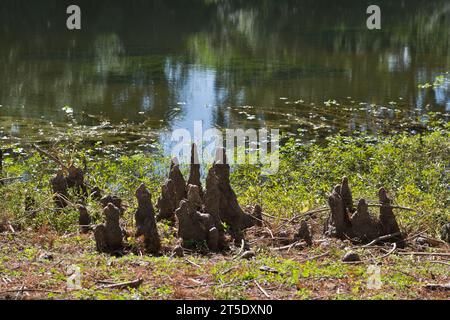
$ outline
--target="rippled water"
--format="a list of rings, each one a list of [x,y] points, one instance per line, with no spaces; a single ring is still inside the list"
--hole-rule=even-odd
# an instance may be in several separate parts
[[[233,128],[269,126],[292,132],[301,131],[309,135],[327,136],[340,130],[385,130],[413,121],[429,111],[441,112],[445,116],[450,110],[450,86],[447,80],[432,88],[418,88],[419,84],[431,83],[450,70],[450,3],[446,1],[378,1],[382,11],[382,31],[366,30],[366,11],[369,1],[193,1],[47,1],[1,0],[0,8],[0,135],[44,139],[54,131],[49,122],[63,130],[66,123],[90,126],[131,123],[156,133],[177,128],[192,128],[194,120],[202,120],[205,127]],[[82,30],[74,32],[65,29],[65,8],[72,3],[78,3],[82,10]]]

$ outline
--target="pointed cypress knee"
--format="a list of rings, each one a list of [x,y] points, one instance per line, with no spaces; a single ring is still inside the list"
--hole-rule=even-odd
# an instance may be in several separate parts
[[[253,208],[252,216],[255,220],[255,225],[258,227],[262,227],[263,225],[262,208],[260,205],[255,205],[254,210]]]
[[[78,195],[84,198],[88,197],[88,191],[84,181],[84,174],[83,170],[75,167],[76,166],[71,165],[68,169],[68,175],[66,179],[68,188],[73,188],[77,194]]]
[[[78,205],[79,217],[79,223],[80,233],[84,234],[88,233],[91,229],[91,225],[90,227],[91,222],[91,218],[88,212],[86,207],[82,205]]]
[[[336,237],[341,239],[345,239],[352,236],[351,231],[351,226],[349,222],[348,214],[344,205],[344,202],[341,196],[341,184],[334,187],[332,194],[329,197],[328,202],[331,212],[325,227],[325,234],[329,236]]]
[[[295,240],[304,240],[308,246],[311,246],[313,244],[312,239],[311,233],[308,225],[306,221],[304,220],[302,220],[300,224],[300,227],[298,233],[294,236]]]
[[[446,242],[449,243],[450,243],[450,223],[446,223],[442,228],[441,233],[441,239]]]
[[[94,234],[97,249],[99,252],[111,254],[118,254],[122,252],[124,247],[123,239],[124,233],[120,225],[120,217],[121,213],[119,208],[117,208],[114,204],[110,203],[104,208],[103,213],[106,219],[105,223],[97,226],[95,229]]]
[[[146,250],[148,252],[155,255],[159,254],[161,250],[161,245],[156,223],[155,214],[151,200],[151,194],[143,183],[141,185],[136,191],[136,197],[138,201],[138,208],[135,214],[136,228],[136,237],[143,236]]]
[[[218,148],[216,151],[216,161],[208,174],[216,177],[208,179],[213,193],[217,194],[218,208],[220,219],[226,223],[232,228],[236,230],[242,230],[255,225],[256,221],[252,216],[245,213],[240,206],[235,193],[231,186],[230,179],[230,167],[227,161],[225,148]],[[208,202],[213,201],[212,197],[208,197]]]
[[[214,251],[220,250],[220,237],[219,230],[216,228],[214,218],[209,214],[197,211],[199,195],[199,187],[194,185],[189,185],[188,190],[188,199],[182,200],[179,207],[176,211],[179,224],[178,229],[178,235],[183,241],[183,246],[189,248],[197,248],[203,244],[206,244],[209,250]]]
[[[104,207],[108,206],[109,203],[113,204],[114,206],[118,208],[121,215],[125,212],[125,210],[122,206],[122,199],[119,197],[115,195],[106,195],[99,200],[100,204]]]
[[[52,187],[52,190],[54,194],[54,200],[56,207],[61,209],[67,207],[69,203],[68,202],[69,197],[68,192],[68,188],[67,181],[64,175],[63,171],[59,170],[61,171],[58,171],[55,177],[50,180],[50,183]]]
[[[380,212],[379,219],[382,231],[382,235],[388,235],[397,233],[401,234],[387,241],[392,242],[397,242],[397,246],[404,247],[404,239],[400,232],[401,232],[398,224],[394,215],[392,205],[392,200],[388,196],[387,192],[384,188],[380,188],[378,194],[381,207],[380,208]]]
[[[188,180],[187,185],[194,185],[199,187],[200,197],[203,198],[203,193],[202,185],[200,179],[200,164],[199,160],[197,147],[195,143],[193,143],[191,149],[191,156],[190,171]]]
[[[343,202],[344,207],[349,215],[354,213],[352,193],[350,188],[348,179],[347,177],[343,177],[341,185],[341,189],[340,192]]]
[[[157,219],[158,221],[163,220],[168,220],[174,223],[176,219],[175,218],[175,210],[180,206],[180,201],[186,198],[187,194],[186,186],[186,182],[181,172],[179,167],[179,163],[177,158],[173,158],[171,162],[169,177],[168,179],[162,187],[162,192],[161,196],[158,200],[157,205],[159,212]]]
[[[353,215],[351,221],[353,234],[356,238],[362,242],[369,242],[373,240],[379,236],[381,231],[378,224],[371,216],[368,210],[368,205],[365,199],[360,199],[358,203],[357,210]]]

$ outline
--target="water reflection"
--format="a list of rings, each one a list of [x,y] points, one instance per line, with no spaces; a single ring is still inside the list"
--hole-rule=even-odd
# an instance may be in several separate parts
[[[365,29],[365,9],[370,2],[330,1],[189,1],[135,1],[131,4],[124,1],[70,1],[80,5],[83,11],[83,32],[65,31],[65,11],[68,1],[43,0],[38,3],[20,0],[3,0],[0,5],[0,116],[18,118],[40,118],[61,123],[68,120],[62,107],[67,105],[73,108],[75,118],[80,124],[97,125],[100,121],[146,123],[157,130],[181,127],[192,128],[194,120],[202,120],[206,127],[247,127],[272,126],[295,132],[299,130],[319,132],[324,136],[339,130],[377,130],[383,127],[383,118],[394,120],[428,111],[448,112],[450,108],[450,89],[448,84],[432,89],[419,89],[417,84],[433,81],[435,77],[450,69],[450,6],[447,1],[379,1],[383,11],[383,31],[369,31]]]

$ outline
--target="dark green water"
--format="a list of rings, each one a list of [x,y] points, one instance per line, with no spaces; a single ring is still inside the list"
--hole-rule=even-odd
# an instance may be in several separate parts
[[[419,89],[417,84],[435,81],[435,77],[450,71],[450,3],[446,1],[377,1],[382,10],[382,31],[371,31],[366,28],[366,9],[371,1],[216,1],[212,0],[144,1],[121,1],[1,0],[0,8],[0,136],[34,136],[50,122],[61,124],[75,122],[82,125],[97,125],[106,120],[112,124],[131,123],[156,132],[182,127],[191,128],[194,120],[203,120],[205,127],[214,126],[224,128],[270,126],[293,132],[300,130],[308,134],[319,132],[322,137],[340,130],[390,130],[390,126],[398,127],[430,111],[442,112],[446,118],[450,108],[450,87],[447,81],[433,89]],[[66,30],[66,7],[73,2],[82,8],[82,31]],[[73,108],[73,116],[62,109],[65,105]],[[49,131],[39,133],[44,140]]]

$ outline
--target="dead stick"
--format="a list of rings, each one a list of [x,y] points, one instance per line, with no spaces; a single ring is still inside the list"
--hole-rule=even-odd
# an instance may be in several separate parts
[[[255,279],[254,282],[260,291],[268,298],[270,298],[270,296],[260,285]]]
[[[397,247],[397,244],[395,243],[393,243],[393,247],[389,252],[384,255],[378,258],[381,259],[385,258],[387,257],[396,251]]]
[[[19,289],[13,289],[2,291],[0,291],[0,295],[6,294],[8,293],[27,292],[39,292],[52,293],[59,294],[63,294],[66,292],[50,290],[42,289],[31,289],[21,288]]]
[[[368,204],[368,207],[387,207],[395,209],[399,209],[409,211],[419,212],[417,210],[412,208],[400,206],[387,205],[381,204]]]
[[[233,260],[237,259],[243,252],[244,251],[245,243],[244,239],[241,240],[241,245],[239,250],[238,253],[231,259]]]
[[[450,257],[450,253],[444,253],[434,252],[436,253],[430,252],[399,252],[396,254],[403,255],[409,255],[426,256],[437,256]]]
[[[319,208],[315,209],[302,213],[298,214],[291,218],[278,218],[268,215],[266,216],[276,219],[281,219],[288,223],[293,222],[298,219],[303,217],[318,213],[326,212],[330,210],[330,208],[326,207],[322,207],[324,208]],[[400,209],[410,211],[418,212],[418,211],[412,208],[400,206],[387,205],[379,204],[368,204],[368,207],[388,207],[396,209]]]
[[[132,281],[120,283],[107,285],[103,286],[102,289],[123,289],[128,287],[132,288],[136,288],[140,286],[143,282],[143,278]]]
[[[314,214],[319,213],[325,212],[330,210],[329,208],[325,207],[321,208],[320,208],[308,211],[303,213],[297,214],[290,218],[278,218],[284,221],[283,226],[286,224],[294,222],[296,220],[305,216],[309,216]],[[271,215],[270,217],[272,217]],[[273,218],[275,218],[274,216]]]
[[[189,263],[198,268],[202,268],[203,267],[194,262],[188,259],[184,259],[185,261]]]
[[[292,244],[280,247],[271,248],[272,250],[277,251],[281,251],[287,249],[291,249],[293,247],[298,246],[303,244],[299,241],[296,242],[292,243]]]
[[[378,243],[378,242],[390,239],[400,235],[402,234],[399,232],[397,232],[392,234],[381,236],[375,239],[366,245],[362,246],[364,247],[368,247]]]
[[[424,286],[425,289],[432,290],[440,290],[449,291],[450,289],[450,283],[446,284],[428,284]]]
[[[234,270],[238,269],[238,266],[234,266],[232,267],[231,267],[227,269],[220,274],[225,275]]]
[[[450,263],[449,263],[442,261],[429,261],[429,263],[441,264],[445,265],[450,266]]]
[[[320,255],[315,256],[301,260],[300,262],[299,260],[299,263],[303,263],[309,261],[317,259],[328,256],[329,254],[329,252],[325,252],[327,253],[324,253]]]
[[[0,179],[0,184],[8,183],[13,181],[22,179],[24,177],[20,176],[19,177],[15,177],[7,178]]]
[[[57,157],[44,150],[35,144],[32,144],[32,147],[38,151],[40,153],[46,156],[58,164],[66,171],[68,171],[68,167]]]

